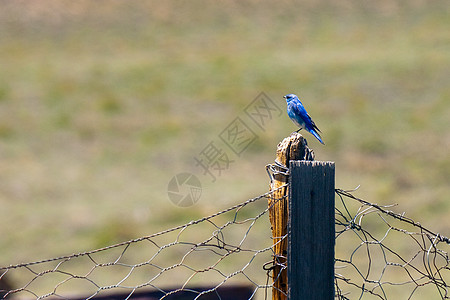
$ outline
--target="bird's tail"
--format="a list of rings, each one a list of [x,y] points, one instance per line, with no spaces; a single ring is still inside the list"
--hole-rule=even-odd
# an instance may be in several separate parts
[[[310,133],[316,137],[320,143],[324,144],[323,140],[322,139],[318,133],[314,130],[311,130]]]

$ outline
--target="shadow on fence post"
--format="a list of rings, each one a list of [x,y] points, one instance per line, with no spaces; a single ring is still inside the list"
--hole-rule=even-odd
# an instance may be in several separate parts
[[[279,188],[288,182],[287,168],[291,160],[314,160],[314,154],[312,150],[308,148],[306,140],[298,132],[294,132],[278,144],[276,155],[276,163],[273,168],[273,180],[270,187],[271,190],[276,190],[273,194],[273,198],[269,198],[269,215],[272,226],[272,230],[274,249],[274,257],[272,273],[273,278],[272,300],[287,299],[288,283],[286,266],[287,254],[288,210],[288,201],[286,197],[288,190],[287,186],[283,188]],[[273,199],[281,199],[275,203]]]
[[[335,235],[335,162],[307,161],[291,161],[289,169],[290,174],[289,183],[289,189],[288,256],[288,299],[334,299],[334,257]]]

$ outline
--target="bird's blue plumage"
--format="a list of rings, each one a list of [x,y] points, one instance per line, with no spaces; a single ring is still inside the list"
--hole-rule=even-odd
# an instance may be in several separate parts
[[[301,102],[298,97],[294,94],[289,94],[283,97],[287,100],[287,111],[288,115],[293,122],[301,129],[305,129],[318,139],[323,145],[324,143],[319,134],[320,130],[317,127],[314,122],[309,115]]]

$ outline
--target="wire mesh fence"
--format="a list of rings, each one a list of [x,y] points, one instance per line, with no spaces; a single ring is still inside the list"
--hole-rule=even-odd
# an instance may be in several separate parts
[[[154,299],[174,299],[183,295],[184,299],[223,299],[221,287],[234,284],[245,285],[250,292],[246,298],[267,297],[272,285],[264,268],[265,263],[272,260],[273,248],[268,217],[267,199],[273,195],[272,191],[204,218],[154,234],[92,251],[35,262],[19,264],[0,268],[0,279],[7,279],[16,285],[13,289],[4,291],[3,297],[34,298],[87,299],[120,293],[123,299],[131,298],[138,292],[144,290],[152,291]],[[261,233],[267,238],[260,240]]]
[[[201,219],[154,234],[96,250],[39,261],[8,266],[0,268],[0,283],[5,280],[12,282],[14,286],[0,291],[1,298],[34,299],[86,299],[106,297],[118,299],[136,298],[142,291],[152,293],[147,299],[197,299],[227,299],[225,286],[245,286],[244,299],[271,299],[273,284],[279,274],[272,274],[276,260],[268,215],[267,199],[271,204],[286,198],[273,199],[275,190]],[[449,299],[450,261],[448,254],[450,247],[450,239],[426,228],[403,214],[394,213],[389,206],[381,206],[362,200],[345,191],[338,189],[337,194],[335,221],[336,234],[335,281],[335,299]],[[238,299],[237,294],[232,294],[231,299]]]
[[[336,298],[341,299],[449,299],[450,277],[450,261],[448,253],[450,249],[450,239],[424,227],[419,223],[405,216],[405,213],[398,214],[389,209],[394,205],[382,206],[365,201],[354,196],[348,192],[339,189],[335,191],[340,199],[336,203],[335,227],[336,231],[335,286]]]

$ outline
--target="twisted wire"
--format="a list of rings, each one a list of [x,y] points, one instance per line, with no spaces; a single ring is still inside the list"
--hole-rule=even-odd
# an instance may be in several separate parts
[[[3,297],[14,296],[39,299],[54,298],[68,299],[75,293],[83,293],[82,298],[89,299],[109,292],[126,291],[124,298],[128,299],[137,291],[145,288],[160,292],[159,299],[164,299],[182,292],[191,292],[196,298],[209,293],[215,294],[220,300],[220,288],[228,283],[245,282],[252,290],[252,298],[260,290],[268,290],[273,284],[266,282],[267,275],[263,269],[264,263],[270,260],[273,254],[273,247],[268,226],[267,199],[272,197],[275,190],[263,194],[203,218],[150,235],[94,250],[37,261],[0,267],[0,279],[7,277],[20,282],[20,286],[4,292]],[[255,241],[252,235],[261,228],[267,228],[267,239],[260,241]],[[191,287],[202,283],[206,277],[213,285],[206,288],[197,289]],[[281,199],[271,199],[275,202]],[[173,286],[168,287],[171,281]]]

